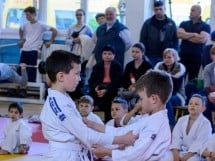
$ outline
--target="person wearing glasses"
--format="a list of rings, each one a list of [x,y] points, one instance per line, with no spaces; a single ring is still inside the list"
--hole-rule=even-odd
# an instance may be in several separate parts
[[[91,40],[92,34],[93,34],[91,28],[87,25],[84,23],[85,17],[85,11],[82,9],[77,9],[75,13],[76,19],[76,24],[70,26],[67,32],[66,41],[65,39],[65,44],[70,46],[70,48],[71,52],[82,57],[82,59],[89,59],[84,56],[85,53],[81,50],[83,45],[82,39],[86,40]],[[80,35],[85,35],[84,37]]]

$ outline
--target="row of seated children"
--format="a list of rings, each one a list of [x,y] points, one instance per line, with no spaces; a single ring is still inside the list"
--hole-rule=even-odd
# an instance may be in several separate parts
[[[30,148],[32,133],[31,129],[27,123],[22,119],[23,113],[23,109],[20,103],[11,103],[9,106],[8,111],[8,115],[9,119],[8,119],[5,127],[3,131],[4,131],[4,137],[1,143],[0,144],[0,154],[11,154],[15,153],[24,154],[28,153],[29,148]]]

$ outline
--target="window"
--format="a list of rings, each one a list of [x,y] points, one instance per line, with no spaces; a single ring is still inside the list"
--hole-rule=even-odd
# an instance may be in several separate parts
[[[25,16],[23,12],[24,9],[29,6],[33,6],[34,2],[34,0],[5,0],[3,4],[3,28],[18,28],[26,21]]]
[[[68,29],[68,27],[74,24],[75,24],[76,19],[75,18],[75,10],[79,9],[80,7],[80,0],[47,0],[47,24],[51,26],[55,27],[58,29],[64,30]]]
[[[191,6],[195,4],[199,4],[201,6],[202,10],[202,14],[201,14],[203,22],[204,21],[209,22],[210,16],[211,4],[211,0],[182,0],[184,1],[178,0],[172,0],[172,17],[173,19],[176,23],[178,25],[183,21],[187,20],[189,19],[190,11]]]

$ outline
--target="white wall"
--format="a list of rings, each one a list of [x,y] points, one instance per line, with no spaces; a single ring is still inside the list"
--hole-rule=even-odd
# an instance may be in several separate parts
[[[139,37],[140,31],[145,20],[152,16],[153,14],[153,1],[151,0],[125,0],[126,4],[126,25],[129,29],[132,35],[133,41],[135,42],[139,41]]]

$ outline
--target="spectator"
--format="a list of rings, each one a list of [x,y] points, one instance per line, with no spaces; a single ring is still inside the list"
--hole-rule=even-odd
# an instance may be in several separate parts
[[[204,87],[207,99],[206,110],[204,113],[204,114],[210,121],[214,132],[214,124],[212,118],[212,111],[215,110],[215,99],[214,95],[215,89],[215,72],[214,74],[215,66],[215,46],[213,46],[210,51],[210,54],[212,61],[213,62],[205,66],[203,73],[203,75]]]
[[[96,33],[96,44],[95,48],[93,52],[95,54],[95,58],[97,62],[101,61],[102,59],[102,51],[103,47],[109,44],[116,47],[115,59],[122,65],[123,68],[124,58],[124,54],[131,46],[132,45],[130,32],[129,31],[126,26],[125,26],[118,21],[117,18],[117,13],[115,8],[113,7],[108,7],[105,12],[105,14],[106,22],[97,28]]]
[[[105,122],[109,121],[111,118],[111,108],[110,110],[112,99],[117,95],[117,91],[120,86],[120,82],[122,74],[122,68],[120,64],[116,61],[114,59],[115,55],[115,51],[113,47],[111,45],[107,45],[103,47],[102,52],[102,59],[103,61],[97,63],[94,67],[89,80],[89,84],[91,95],[93,96],[95,103],[94,103],[97,107],[105,112]]]
[[[83,61],[84,60],[88,60],[92,50],[94,46],[91,47],[91,44],[89,47],[87,46],[87,42],[92,44],[91,39],[92,35],[92,31],[90,27],[88,25],[84,24],[85,11],[82,9],[77,9],[75,13],[76,18],[77,22],[75,25],[70,26],[67,32],[66,40],[65,41],[66,45],[69,45],[70,47],[71,52],[77,55],[80,55]],[[87,48],[87,50],[85,50],[86,46]],[[85,41],[86,43],[84,43]],[[84,49],[84,52],[83,50]],[[91,52],[88,52],[89,51]]]
[[[185,103],[185,97],[184,82],[184,78],[186,70],[183,64],[182,64],[178,62],[180,59],[176,50],[171,48],[168,48],[164,50],[163,55],[163,61],[157,63],[154,69],[157,70],[165,71],[166,72],[170,75],[173,82],[173,90],[172,95],[168,102],[167,103],[166,107],[168,110],[168,115],[170,126],[173,128],[175,124],[174,110],[173,107],[175,106],[184,105]]]
[[[38,49],[41,48],[42,42],[43,33],[46,31],[52,31],[52,35],[50,40],[44,44],[48,49],[52,43],[57,35],[57,30],[53,27],[48,26],[37,21],[36,16],[36,8],[34,7],[28,7],[24,10],[26,17],[26,19],[30,22],[28,22],[22,26],[19,30],[20,41],[19,44],[22,49],[21,48],[21,52],[20,63],[25,63],[28,65],[33,65],[33,66],[37,65],[37,63]],[[29,67],[31,68],[27,68],[28,77],[30,82],[35,82],[36,76],[36,71],[37,69],[33,67]]]
[[[146,49],[145,55],[148,57],[152,64],[154,66],[157,62],[162,61],[162,57],[163,51],[167,48],[173,48],[177,50],[178,48],[178,39],[176,33],[176,26],[174,21],[166,16],[165,13],[165,7],[163,2],[161,1],[155,1],[154,6],[154,11],[155,15],[147,20],[144,23],[140,33],[140,42],[141,42],[145,45]]]
[[[211,43],[205,46],[203,50],[202,59],[202,64],[203,68],[208,64],[212,62],[211,57],[210,51],[213,45],[215,45],[215,31],[213,31],[210,36],[211,36]]]
[[[183,21],[180,25],[178,30],[177,31],[177,36],[182,40],[180,48],[180,53],[181,61],[185,66],[187,71],[186,72],[188,76],[188,80],[191,80],[198,76],[199,71],[201,64],[201,58],[203,50],[203,48],[209,37],[210,30],[210,26],[201,20],[201,7],[198,5],[194,5],[191,7],[190,16],[190,20],[186,21]]]

